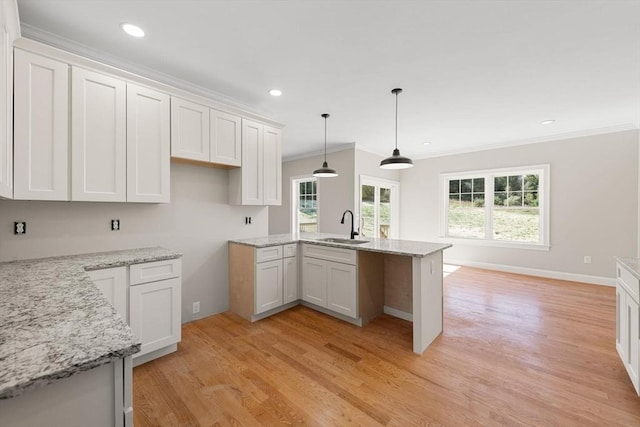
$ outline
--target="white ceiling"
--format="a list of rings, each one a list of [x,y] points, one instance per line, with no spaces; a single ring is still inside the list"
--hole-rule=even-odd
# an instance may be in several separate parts
[[[393,147],[395,99],[390,90],[398,86],[405,90],[399,97],[399,149],[413,158],[577,135],[640,127],[640,1],[370,1],[114,0],[18,0],[24,35],[75,51],[159,80],[168,81],[170,76],[195,85],[223,100],[229,100],[286,124],[283,154],[288,158],[322,150],[324,133],[323,113],[328,112],[328,149],[350,142],[368,151],[390,156]],[[132,39],[118,28],[124,22],[136,23],[148,33],[144,39]],[[266,91],[280,87],[285,95],[274,99]],[[543,126],[541,120],[556,119],[555,124]]]

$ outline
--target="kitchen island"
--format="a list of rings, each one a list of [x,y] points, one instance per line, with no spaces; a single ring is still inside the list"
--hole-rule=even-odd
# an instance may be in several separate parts
[[[161,248],[146,248],[131,250],[0,263],[0,426],[57,425],[128,426],[132,420],[131,385],[132,355],[140,351],[140,342],[123,319],[91,280],[88,271],[177,258],[180,254]]]
[[[257,320],[300,303],[363,327],[382,312],[393,315],[413,322],[413,352],[421,354],[442,331],[443,323],[442,286],[442,251],[452,245],[427,242],[387,239],[350,240],[337,235],[316,233],[274,235],[253,239],[233,240],[229,241],[229,294],[230,310],[251,321]],[[294,281],[278,270],[278,259],[290,261],[295,255],[297,263],[295,276],[298,292],[295,298],[270,298],[269,304],[261,304],[261,296],[265,294],[264,280],[259,275],[268,267],[274,272],[268,286],[275,291],[267,296],[275,295],[279,290],[273,283],[283,283],[280,288],[286,290],[285,283]],[[281,253],[279,259],[276,251],[279,247],[292,253],[289,258]],[[313,292],[321,287],[327,276],[328,290]],[[346,288],[354,281],[354,290],[350,294]],[[336,286],[331,287],[331,278],[337,278]],[[332,305],[331,300],[332,293],[337,295]],[[349,305],[349,298],[355,301]]]

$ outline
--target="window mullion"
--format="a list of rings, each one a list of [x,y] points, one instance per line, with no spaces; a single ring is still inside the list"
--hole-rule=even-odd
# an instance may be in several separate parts
[[[485,178],[485,239],[489,240],[493,240],[493,220],[494,198],[494,177],[491,175],[487,175]]]

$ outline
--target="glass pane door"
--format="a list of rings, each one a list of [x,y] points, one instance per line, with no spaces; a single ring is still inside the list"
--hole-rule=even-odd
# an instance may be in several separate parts
[[[385,180],[377,178],[361,177],[360,206],[360,224],[362,237],[389,238],[399,238],[398,218],[399,214],[398,210],[399,196],[398,198],[399,182]]]

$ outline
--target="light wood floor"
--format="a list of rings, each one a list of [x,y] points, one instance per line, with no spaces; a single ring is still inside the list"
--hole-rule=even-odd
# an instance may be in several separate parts
[[[615,350],[615,288],[544,279],[461,267],[445,279],[444,308],[444,331],[421,357],[411,353],[411,323],[383,315],[362,329],[300,306],[253,324],[227,312],[185,325],[178,352],[134,369],[134,426],[295,425],[340,426],[344,425],[391,426],[433,425],[640,426],[640,399],[636,395]]]

